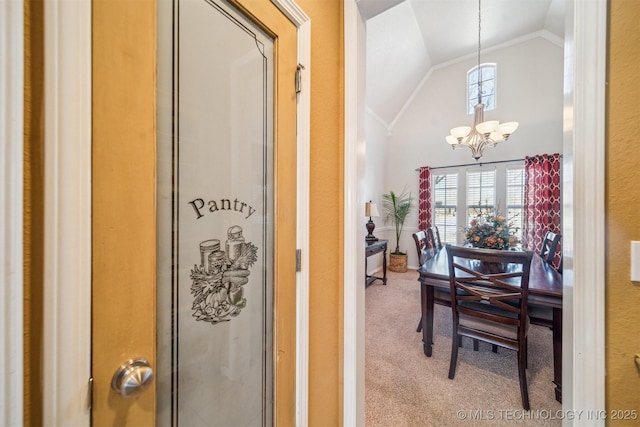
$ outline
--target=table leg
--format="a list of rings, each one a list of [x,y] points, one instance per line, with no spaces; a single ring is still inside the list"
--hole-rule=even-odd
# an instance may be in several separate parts
[[[365,256],[365,287],[366,287],[368,280],[368,256]]]
[[[553,308],[553,346],[554,368],[554,379],[553,381],[556,386],[555,391],[556,400],[562,403],[562,384],[561,386],[562,378],[562,308]]]
[[[383,280],[383,285],[386,285],[387,283],[387,250],[385,245],[385,248],[383,252],[383,277],[382,282]]]
[[[432,352],[434,321],[434,287],[422,284],[421,288],[422,312],[423,352],[427,357],[431,357]]]

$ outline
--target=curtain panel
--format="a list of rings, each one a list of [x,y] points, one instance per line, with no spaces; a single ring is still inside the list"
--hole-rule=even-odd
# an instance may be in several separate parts
[[[525,177],[523,227],[523,248],[539,252],[545,233],[549,231],[560,234],[561,230],[561,180],[560,155],[556,153],[539,155],[525,158]],[[557,249],[553,265],[557,268],[561,264],[561,241]]]
[[[418,230],[426,230],[432,226],[431,183],[431,174],[429,166],[424,166],[419,169],[419,192],[418,215]]]

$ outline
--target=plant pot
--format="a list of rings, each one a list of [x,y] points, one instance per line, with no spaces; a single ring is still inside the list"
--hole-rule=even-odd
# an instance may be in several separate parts
[[[389,256],[389,267],[388,265],[389,271],[402,273],[407,272],[408,268],[407,267],[407,254],[393,254],[392,252]]]

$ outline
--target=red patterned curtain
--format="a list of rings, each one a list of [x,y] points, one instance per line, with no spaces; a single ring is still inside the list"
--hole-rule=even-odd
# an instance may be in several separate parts
[[[549,231],[560,234],[561,208],[561,190],[560,155],[556,153],[551,155],[545,154],[525,158],[525,178],[523,228],[523,248],[539,252],[545,233]],[[559,266],[561,252],[560,243],[554,263],[555,267]]]
[[[431,175],[429,166],[419,168],[419,193],[418,216],[418,230],[427,230],[432,224],[431,190]]]

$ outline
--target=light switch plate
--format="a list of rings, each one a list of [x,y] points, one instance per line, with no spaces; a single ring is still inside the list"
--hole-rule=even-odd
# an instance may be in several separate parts
[[[640,241],[631,241],[631,281],[640,282]]]

